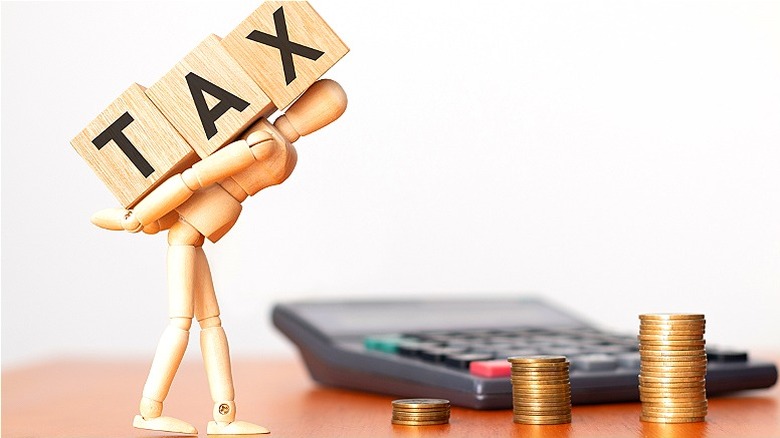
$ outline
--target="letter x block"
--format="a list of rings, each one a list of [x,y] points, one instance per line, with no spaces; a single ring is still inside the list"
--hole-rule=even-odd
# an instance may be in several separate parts
[[[146,94],[202,158],[207,156],[231,141],[260,116],[269,116],[275,109],[270,99],[227,52],[220,44],[220,37],[211,34],[159,81],[147,89]]]
[[[192,165],[198,159],[193,150],[169,123],[146,95],[142,86],[134,83],[71,141],[72,145],[125,208],[130,208],[158,184],[172,174]]]
[[[228,52],[246,71],[271,99],[276,107],[280,109],[285,108],[349,51],[347,47],[308,3],[303,1],[269,1],[264,3],[222,40],[222,44]]]

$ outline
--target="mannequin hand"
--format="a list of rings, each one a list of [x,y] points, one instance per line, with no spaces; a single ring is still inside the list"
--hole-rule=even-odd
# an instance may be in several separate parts
[[[138,232],[143,228],[131,211],[121,208],[110,208],[96,212],[91,218],[91,222],[97,226],[109,230],[114,230],[118,231],[125,230],[132,232]]]

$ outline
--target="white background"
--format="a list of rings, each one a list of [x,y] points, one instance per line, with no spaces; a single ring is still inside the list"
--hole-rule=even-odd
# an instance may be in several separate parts
[[[293,355],[294,348],[269,324],[273,302],[304,298],[518,295],[528,291],[579,313],[606,328],[633,333],[639,312],[694,311],[707,314],[709,343],[768,350],[780,346],[780,8],[777,2],[644,1],[435,2],[410,1],[354,2],[318,0],[312,4],[352,50],[325,76],[340,81],[350,97],[350,107],[340,121],[298,142],[299,165],[289,180],[248,200],[236,228],[217,245],[206,244],[232,349],[236,355]],[[62,356],[150,358],[167,320],[165,281],[166,237],[103,231],[89,224],[91,213],[118,203],[71,147],[68,141],[133,81],[149,87],[210,32],[224,36],[260,4],[256,1],[232,3],[32,3],[2,5],[2,360],[4,369]],[[187,356],[200,355],[195,339]]]

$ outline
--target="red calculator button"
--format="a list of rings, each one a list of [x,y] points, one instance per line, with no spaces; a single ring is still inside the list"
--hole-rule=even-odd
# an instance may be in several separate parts
[[[470,374],[483,377],[506,377],[511,375],[511,364],[505,359],[503,360],[475,361],[470,363],[470,367],[469,368]]]

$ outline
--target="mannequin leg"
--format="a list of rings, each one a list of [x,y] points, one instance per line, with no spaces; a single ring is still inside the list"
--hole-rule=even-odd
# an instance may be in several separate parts
[[[189,331],[194,313],[194,285],[196,262],[196,247],[192,245],[202,241],[202,236],[192,234],[191,230],[185,228],[190,226],[179,222],[173,226],[169,235],[168,266],[169,312],[170,321],[159,342],[143,391],[143,395],[140,405],[140,414],[135,417],[132,425],[137,428],[180,433],[197,434],[197,430],[191,425],[175,418],[162,416],[163,403],[170,389],[174,377],[183,357],[189,339]]]
[[[219,317],[219,309],[207,260],[202,249],[197,247],[195,257],[196,274],[195,287],[195,315],[201,327],[200,343],[211,394],[214,404],[213,414],[214,420],[208,423],[207,434],[253,434],[270,433],[267,429],[251,423],[235,420],[236,414],[235,410],[234,393],[229,351],[227,339]]]

